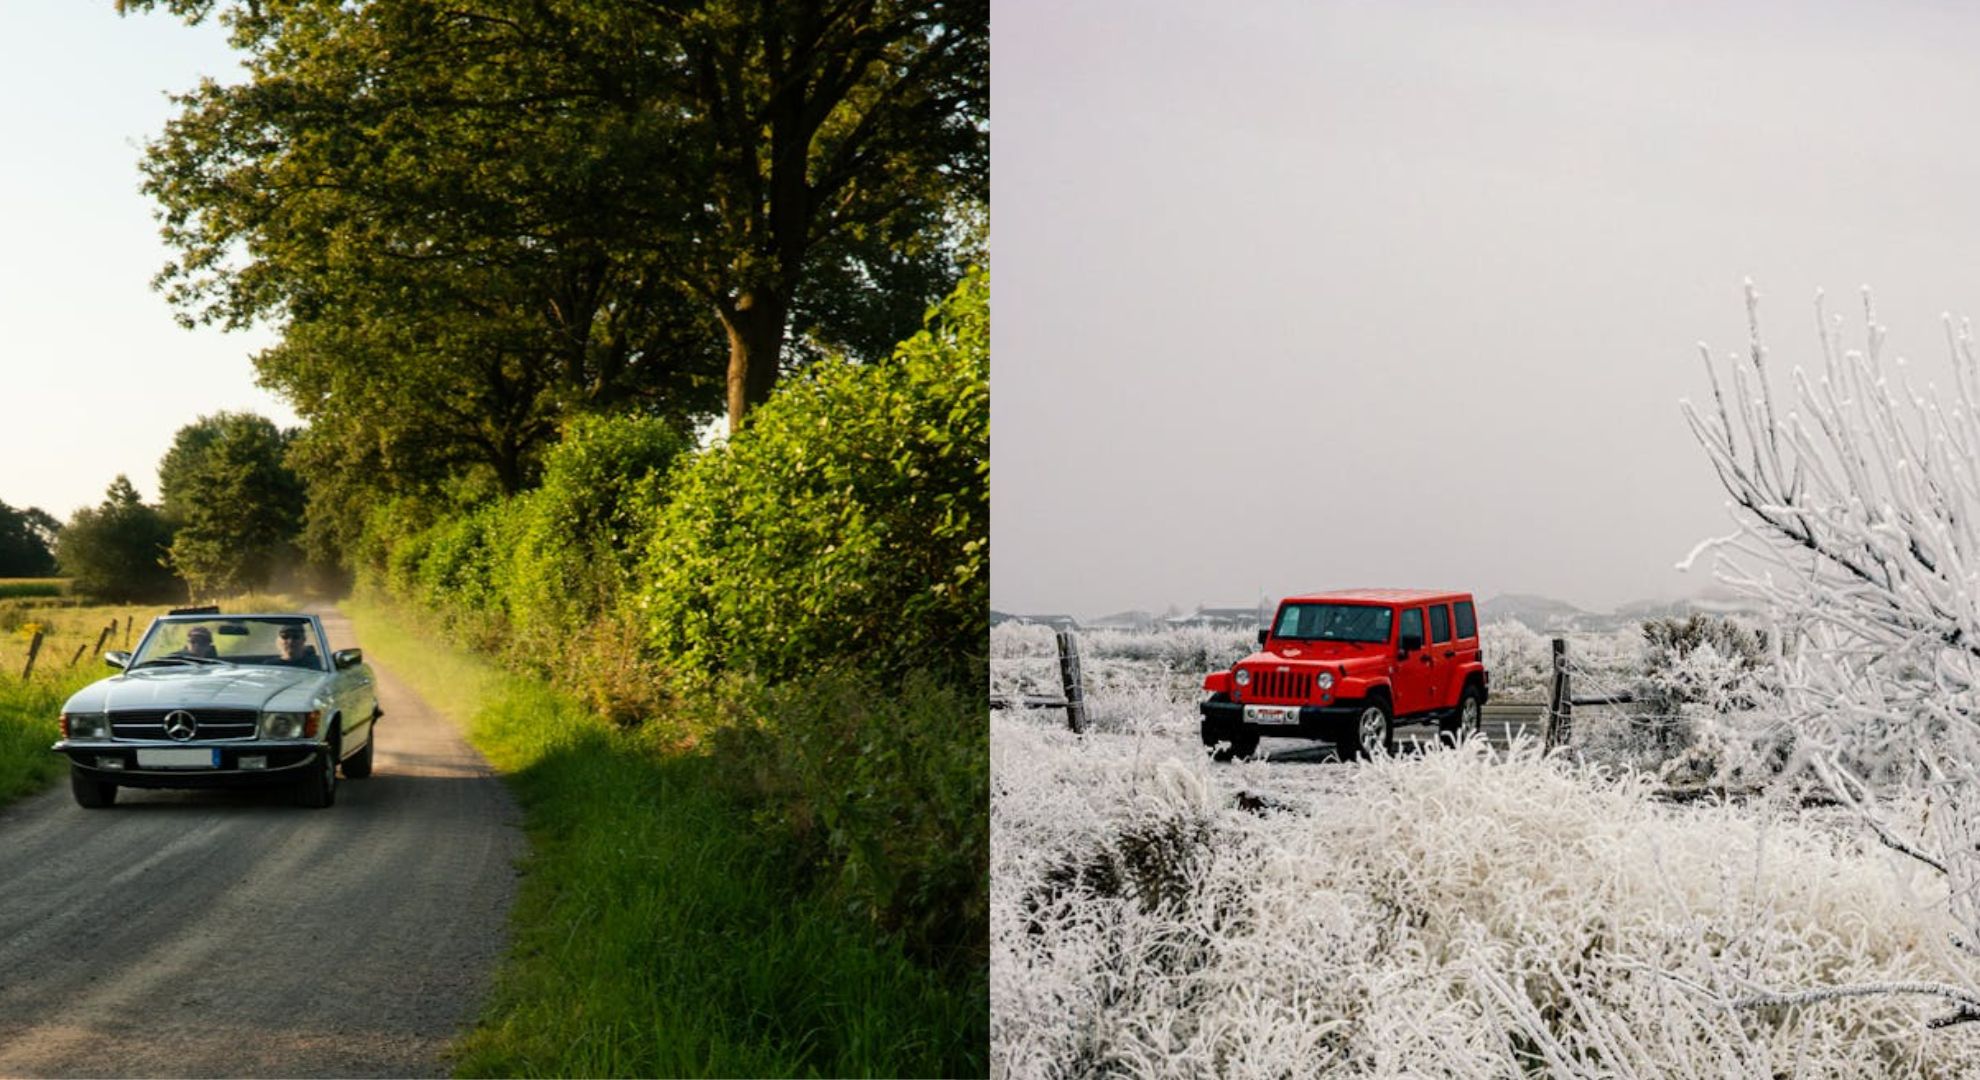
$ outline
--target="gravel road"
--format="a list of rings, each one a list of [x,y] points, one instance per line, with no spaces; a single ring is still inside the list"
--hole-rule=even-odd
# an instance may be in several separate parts
[[[382,719],[373,778],[340,783],[335,807],[319,811],[295,807],[285,790],[225,792],[122,790],[113,809],[89,811],[74,805],[65,785],[0,811],[0,1076],[416,1076],[445,1074],[442,1049],[473,1020],[503,947],[523,847],[518,813],[505,789],[453,726],[375,662]],[[353,644],[349,622],[331,613],[324,621],[333,646]]]

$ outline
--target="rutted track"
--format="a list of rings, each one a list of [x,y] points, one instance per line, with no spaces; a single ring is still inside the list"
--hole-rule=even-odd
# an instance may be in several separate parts
[[[442,1049],[471,1021],[502,948],[523,842],[509,794],[452,725],[374,661],[382,709],[375,776],[340,783],[334,808],[298,809],[285,790],[226,792],[123,790],[114,808],[86,812],[71,801],[66,784],[0,812],[0,1076],[73,1075],[434,1075],[446,1072]],[[324,620],[333,645],[353,644],[349,622],[331,612]]]

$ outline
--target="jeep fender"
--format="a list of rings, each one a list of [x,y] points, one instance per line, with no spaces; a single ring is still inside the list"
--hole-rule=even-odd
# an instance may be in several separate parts
[[[1202,689],[1209,693],[1230,693],[1231,687],[1232,674],[1229,670],[1208,673],[1204,679]]]

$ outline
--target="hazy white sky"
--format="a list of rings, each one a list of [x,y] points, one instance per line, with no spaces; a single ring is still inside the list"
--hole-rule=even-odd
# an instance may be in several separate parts
[[[1592,607],[1694,591],[1710,582],[1671,569],[1699,539],[1729,531],[1722,496],[1676,405],[1708,393],[1695,342],[1722,355],[1745,344],[1742,278],[1755,278],[1776,363],[1813,362],[1813,293],[1826,287],[1831,311],[1858,312],[1856,289],[1871,284],[1893,349],[1933,373],[1945,364],[1941,311],[1980,315],[1980,160],[1972,134],[1980,127],[1980,9],[1951,4],[1499,4],[998,0],[993,21],[993,605],[1002,610],[1086,613],[1169,604],[1246,604],[1266,594],[1357,584],[1543,593]]]
[[[143,142],[157,135],[173,111],[164,93],[191,88],[203,74],[226,78],[236,69],[217,26],[190,28],[166,15],[118,18],[111,0],[9,0],[0,49],[0,204],[6,215],[0,251],[0,500],[17,507],[38,506],[61,518],[99,500],[116,473],[127,473],[147,499],[157,498],[156,465],[179,427],[219,410],[249,410],[292,425],[296,417],[278,399],[254,385],[250,354],[270,341],[268,335],[181,330],[148,282],[167,258],[137,168]]]

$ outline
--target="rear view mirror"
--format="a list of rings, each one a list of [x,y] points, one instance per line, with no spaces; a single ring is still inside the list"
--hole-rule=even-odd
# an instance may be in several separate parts
[[[127,668],[132,655],[126,651],[116,650],[104,652],[103,657],[106,664],[114,668],[121,669]]]
[[[343,670],[357,665],[362,662],[362,649],[351,649],[339,650],[333,653],[333,664],[336,670]]]
[[[1422,648],[1423,640],[1420,632],[1403,632],[1399,638],[1399,651],[1406,653]]]
[[[1260,646],[1264,646],[1267,642],[1269,638],[1269,630],[1261,627],[1257,632],[1257,641]]]

